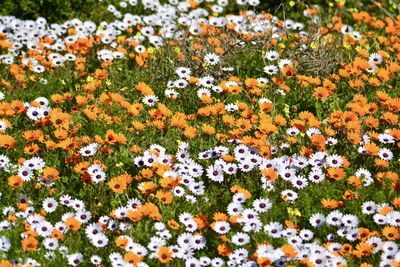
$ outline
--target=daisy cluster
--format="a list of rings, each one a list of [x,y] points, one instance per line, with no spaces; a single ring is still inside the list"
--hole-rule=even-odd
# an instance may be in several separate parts
[[[160,266],[165,264],[171,266],[400,266],[400,187],[399,168],[400,130],[399,126],[400,16],[379,17],[376,13],[343,8],[342,0],[332,5],[333,14],[319,6],[306,6],[302,1],[290,2],[303,14],[296,20],[256,10],[261,3],[257,0],[197,0],[143,1],[130,0],[106,7],[114,21],[95,22],[72,19],[60,24],[47,22],[45,18],[23,20],[8,16],[0,16],[0,175],[0,266]],[[328,58],[333,48],[338,56]]]

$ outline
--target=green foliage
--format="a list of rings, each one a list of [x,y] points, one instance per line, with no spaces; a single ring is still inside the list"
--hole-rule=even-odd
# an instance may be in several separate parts
[[[85,20],[99,18],[106,11],[103,4],[100,6],[104,9],[96,8],[96,12],[93,12],[99,1],[95,0],[22,0],[3,0],[0,6],[0,15],[12,15],[21,19],[35,19],[39,17],[45,17],[50,22],[61,22],[73,18],[79,18]]]

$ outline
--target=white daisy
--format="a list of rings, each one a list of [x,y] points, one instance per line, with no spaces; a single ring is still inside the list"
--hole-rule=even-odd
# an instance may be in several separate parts
[[[175,71],[175,72],[179,77],[184,78],[186,79],[190,77],[191,73],[191,70],[189,68],[183,67],[178,67]]]
[[[213,230],[217,233],[221,235],[223,235],[227,234],[230,230],[231,228],[229,223],[224,221],[218,221],[214,223]]]
[[[88,145],[81,148],[79,151],[82,156],[87,157],[93,156],[97,151],[98,147],[98,144],[96,143],[92,143]]]
[[[250,242],[250,236],[248,234],[239,232],[237,233],[235,233],[231,238],[232,243],[237,246],[241,246],[245,245]]]
[[[213,65],[217,65],[220,61],[220,57],[216,54],[214,53],[210,53],[205,55],[204,59],[206,63],[213,66]]]
[[[278,68],[276,66],[272,65],[268,65],[263,68],[264,72],[268,74],[269,75],[273,75],[278,73]]]
[[[271,61],[275,61],[275,60],[279,59],[279,53],[276,51],[268,51],[265,56],[266,59]]]
[[[83,262],[83,258],[84,259],[82,254],[80,253],[73,253],[75,254],[71,254],[67,256],[68,259],[67,260],[69,265],[76,266],[77,266]]]
[[[159,100],[157,96],[153,95],[148,95],[150,96],[146,96],[142,98],[142,101],[145,105],[150,106],[154,106],[158,101]]]
[[[380,54],[376,53],[374,53],[369,56],[369,61],[371,64],[378,65],[382,63],[383,58]]]
[[[57,201],[53,198],[47,197],[49,198],[46,198],[43,202],[42,206],[44,210],[48,213],[51,213],[55,211],[58,205]]]
[[[386,148],[381,148],[378,154],[379,158],[386,161],[391,161],[389,160],[393,159],[393,152],[390,150]]]

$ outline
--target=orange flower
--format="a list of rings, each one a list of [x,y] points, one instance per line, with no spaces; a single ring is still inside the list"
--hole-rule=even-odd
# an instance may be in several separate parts
[[[84,162],[86,161],[78,163],[74,168],[74,171],[80,174],[82,174],[86,172],[88,168],[91,164],[88,162]]]
[[[377,158],[374,160],[374,164],[376,167],[385,168],[389,167],[389,162],[385,160]]]
[[[208,124],[203,123],[201,127],[204,133],[210,135],[216,134],[215,133],[215,128],[212,126]]]
[[[345,173],[343,169],[341,168],[333,167],[335,168],[329,168],[328,171],[328,177],[333,179],[336,180],[341,180],[345,177]]]
[[[397,197],[393,199],[392,202],[393,206],[397,207],[395,208],[400,208],[400,197]]]
[[[186,115],[184,113],[178,112],[173,115],[170,122],[170,126],[173,127],[180,128],[184,128],[188,126],[186,119]]]
[[[144,256],[135,254],[134,252],[130,251],[128,251],[128,252],[124,254],[124,261],[130,263],[130,265],[135,266],[137,266],[142,260]]]
[[[172,203],[173,198],[173,194],[169,191],[159,190],[156,194],[156,198],[163,204],[168,204]]]
[[[261,110],[265,113],[266,113],[270,112],[273,108],[273,104],[272,103],[264,102],[259,105]]]
[[[24,148],[24,153],[28,155],[33,155],[37,153],[40,149],[38,145],[34,143],[31,143],[27,145]]]
[[[252,197],[251,193],[249,191],[243,188],[239,185],[235,184],[237,185],[233,185],[230,189],[231,192],[236,193],[240,193],[244,194],[247,199]]]
[[[146,126],[146,124],[145,126],[142,122],[138,121],[133,121],[132,124],[133,128],[137,131],[139,131],[139,132],[144,130]]]
[[[379,120],[371,116],[364,118],[364,122],[368,127],[376,129],[379,127]]]
[[[364,146],[367,156],[368,155],[374,156],[378,155],[379,151],[380,151],[380,147],[374,143],[372,142],[367,142]]]
[[[127,187],[127,183],[126,178],[122,176],[117,176],[119,177],[112,178],[108,183],[109,188],[114,192],[119,193],[120,193],[124,192]]]
[[[67,219],[64,223],[67,227],[67,228],[71,230],[76,231],[80,229],[81,225],[80,221],[79,221],[74,217],[72,216],[68,218]]]
[[[363,228],[361,226],[358,230],[358,236],[361,241],[363,241],[370,237],[370,232],[367,228]]]
[[[78,106],[84,106],[88,103],[89,99],[88,98],[84,96],[79,95],[75,97],[77,99],[75,99]]]
[[[325,137],[323,135],[319,134],[314,134],[311,136],[311,140],[312,144],[320,150],[324,150],[325,148]]]
[[[129,239],[127,237],[123,236],[120,236],[115,239],[115,244],[119,247],[123,249],[128,245]]]
[[[359,189],[360,188],[362,187],[362,183],[361,179],[356,177],[357,176],[352,176],[348,178],[348,183],[353,186]]]
[[[328,90],[327,90],[323,87],[317,87],[314,91],[313,96],[319,100],[324,100],[328,98],[329,96],[330,95]]]
[[[393,112],[386,112],[380,117],[380,121],[381,120],[389,124],[393,125],[397,123],[398,123],[398,117],[397,115],[392,113]]]
[[[359,258],[364,257],[366,257],[370,255],[372,247],[370,244],[363,242],[359,242],[361,243],[358,243],[355,249],[354,251],[353,249],[353,255]]]
[[[385,238],[392,241],[399,239],[399,231],[394,227],[390,226],[386,226],[382,231],[383,236],[387,237]]]
[[[135,89],[141,93],[141,94],[145,96],[154,95],[154,91],[145,83],[144,82],[140,82],[136,85]]]
[[[165,246],[163,246],[158,249],[157,254],[158,258],[161,263],[165,264],[171,261],[172,259],[172,251],[167,247]]]
[[[235,126],[239,128],[244,131],[244,132],[249,130],[251,129],[251,125],[250,121],[246,119],[241,118],[239,119],[235,122]]]
[[[350,132],[348,133],[347,134],[347,138],[350,143],[355,144],[359,144],[362,140],[361,136],[360,135],[360,134],[354,132]]]
[[[388,215],[389,213],[393,211],[393,209],[391,207],[385,206],[378,211],[380,215],[381,214],[384,215]]]
[[[23,251],[36,251],[38,245],[38,241],[33,237],[28,237],[23,239],[22,238],[21,244],[22,242]]]
[[[232,251],[229,247],[228,245],[224,244],[220,244],[219,246],[218,244],[217,251],[218,249],[218,254],[222,256],[227,256],[231,254],[232,252]]]
[[[202,214],[197,214],[199,215],[194,216],[193,220],[195,221],[197,225],[199,230],[206,228],[208,225],[208,221],[206,216]]]
[[[138,189],[144,194],[146,194],[155,190],[156,188],[156,187],[155,183],[151,182],[143,182],[139,184]]]
[[[136,222],[140,221],[141,217],[142,219],[143,213],[139,210],[129,210],[128,213],[128,218],[133,221]]]
[[[17,144],[15,139],[11,136],[6,134],[0,134],[0,148],[3,147],[9,149],[13,148],[16,144]]]
[[[357,79],[353,80],[349,80],[349,83],[350,87],[351,87],[356,90],[358,90],[364,87],[364,82],[360,79]]]
[[[262,176],[266,178],[266,179],[270,181],[274,181],[278,178],[278,174],[276,170],[272,167],[265,169],[262,170]]]
[[[198,132],[196,128],[191,126],[187,126],[184,131],[184,134],[186,138],[191,139],[192,139],[197,136]]]
[[[170,219],[169,221],[168,219],[168,223],[167,221],[169,227],[172,229],[176,230],[180,228],[180,227],[179,223],[172,219]]]
[[[59,179],[59,171],[56,169],[52,167],[45,167],[43,170],[43,175],[42,180],[50,183],[55,181]]]
[[[50,97],[53,102],[57,104],[60,104],[64,102],[64,97],[62,95],[58,94],[52,94],[54,95],[50,95],[52,96]]]
[[[351,254],[352,252],[352,246],[349,244],[343,244],[342,248],[341,246],[340,254],[342,255]]]
[[[342,201],[338,201],[330,199],[325,199],[325,198],[321,201],[323,208],[333,209],[337,209],[335,208],[343,206],[344,203]]]
[[[0,263],[0,267],[13,267],[14,265],[10,262],[7,260],[1,260]]]
[[[50,111],[50,120],[56,128],[57,127],[67,127],[72,119],[72,117],[70,114],[62,112],[58,109],[57,109]]]
[[[51,234],[51,238],[52,237],[58,240],[62,240],[63,239],[63,235],[62,232],[57,229],[53,229]]]
[[[108,144],[125,144],[126,142],[126,137],[122,134],[118,134],[111,130],[107,130],[106,134],[105,139]]]
[[[298,254],[296,249],[291,245],[289,244],[285,244],[287,245],[283,245],[281,248],[286,257],[290,258],[294,258]]]
[[[140,171],[140,175],[141,175],[146,178],[149,179],[153,176],[154,173],[153,172],[150,168],[145,168]]]
[[[33,141],[37,140],[39,141],[43,141],[44,136],[42,131],[40,130],[33,130],[29,131],[25,131],[23,134],[24,139],[27,141]]]
[[[130,151],[136,154],[138,154],[141,150],[139,146],[137,145],[132,145],[130,149]]]
[[[147,216],[153,219],[154,220],[160,221],[162,217],[157,206],[152,203],[148,202],[144,205],[139,207],[139,210],[144,214],[142,215]]]
[[[215,214],[214,212],[213,219],[215,221],[226,221],[228,220],[228,216],[224,213],[220,212],[216,212]]]
[[[289,78],[293,76],[295,72],[294,68],[288,65],[286,65],[283,69],[282,67],[281,73],[285,76],[283,77]]]
[[[96,69],[94,73],[94,77],[97,79],[103,79],[107,77],[107,71],[104,69]]]

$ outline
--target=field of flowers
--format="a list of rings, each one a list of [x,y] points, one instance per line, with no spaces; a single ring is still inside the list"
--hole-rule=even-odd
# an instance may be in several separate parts
[[[190,267],[207,266],[400,266],[400,16],[395,1],[336,1],[315,5],[300,1],[287,1],[268,9],[258,0],[168,0],[128,0],[114,3],[99,1],[99,7],[108,17],[101,22],[74,18],[58,23],[48,22],[44,16],[25,21],[14,16],[0,16],[0,266],[186,266]]]

